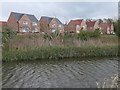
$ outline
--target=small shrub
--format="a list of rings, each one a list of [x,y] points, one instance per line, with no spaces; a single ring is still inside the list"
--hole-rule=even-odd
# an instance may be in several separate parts
[[[87,32],[83,30],[82,29],[78,35],[78,38],[82,40],[86,40],[87,42],[88,38],[88,32]]]
[[[3,30],[2,35],[2,42],[5,48],[9,47],[8,46],[8,44],[9,40],[15,37],[17,33],[8,27],[3,27],[2,30]]]
[[[100,38],[101,34],[99,29],[97,29],[95,30],[90,32],[83,30],[82,29],[78,35],[78,38],[82,40],[85,40],[86,41],[91,38],[96,38],[96,39]]]

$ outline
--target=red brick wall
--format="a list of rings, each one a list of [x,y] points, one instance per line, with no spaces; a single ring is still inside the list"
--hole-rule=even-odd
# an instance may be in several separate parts
[[[21,19],[19,21],[19,32],[23,32],[23,31],[22,27],[24,26],[28,26],[30,29],[30,33],[32,28],[32,23],[28,16],[27,15],[23,15]],[[25,21],[29,23],[27,24],[23,24],[24,21],[25,23]]]
[[[39,23],[40,31],[41,32],[46,32],[46,33],[50,32],[49,24],[48,23],[45,19],[41,17],[41,20],[40,18],[38,25]]]
[[[67,26],[67,32],[76,32],[76,25],[71,21],[70,21]]]
[[[18,24],[16,19],[11,15],[10,16],[7,22],[7,26],[16,31],[18,31]]]
[[[1,21],[0,22],[0,27],[3,27],[7,26],[7,22]]]
[[[56,26],[53,26],[62,32],[64,31],[64,27],[61,23],[60,25],[55,18],[53,18],[49,25],[49,26],[51,29],[54,24]],[[61,27],[58,26],[62,25],[61,26]]]

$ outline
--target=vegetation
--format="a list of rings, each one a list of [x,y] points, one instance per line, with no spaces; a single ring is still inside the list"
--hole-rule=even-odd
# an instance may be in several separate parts
[[[94,47],[96,46],[82,47],[59,47],[55,46],[57,47],[53,46],[55,47],[50,47],[34,48],[35,49],[30,48],[22,50],[11,50],[7,52],[5,51],[3,51],[3,61],[7,61],[22,60],[34,60],[49,59],[57,59],[70,58],[85,57],[94,57],[109,56],[117,56],[118,54],[118,50],[117,46],[98,46]]]
[[[99,30],[96,30],[93,32],[82,31],[78,34],[74,34],[66,33],[63,35],[58,32],[50,34],[33,33],[20,35],[16,35],[16,33],[10,29],[8,28],[3,28],[5,29],[3,33],[3,59],[1,60],[5,61],[30,60],[34,60],[39,59],[37,60],[46,59],[57,59],[68,58],[87,57],[107,56],[117,56],[118,54],[118,46],[117,48],[118,43],[117,36],[113,35],[105,35],[101,36]]]
[[[96,82],[97,86],[97,88],[117,88],[115,89],[119,88],[118,81],[118,74],[115,74],[114,76],[109,79],[106,79],[105,77],[103,84],[99,83],[101,82]]]
[[[114,22],[114,26],[115,32],[118,37],[120,37],[120,19],[115,21]]]
[[[90,32],[83,30],[82,29],[78,35],[78,39],[79,38],[82,40],[87,40],[91,38],[96,38],[96,39],[100,38],[101,34],[99,29],[97,29],[95,30]]]
[[[11,29],[8,27],[3,27],[2,30],[3,31],[2,34],[2,42],[4,47],[3,48],[5,49],[9,49],[9,44],[8,46],[10,39],[12,39],[16,36],[16,32]]]

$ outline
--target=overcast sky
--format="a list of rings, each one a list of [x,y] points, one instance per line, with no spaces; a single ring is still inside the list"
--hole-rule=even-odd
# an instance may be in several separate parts
[[[50,16],[59,18],[64,24],[65,22],[70,20],[71,19],[77,19],[81,18],[86,19],[93,18],[97,19],[95,18],[116,18],[118,14],[118,5],[117,7],[118,3],[116,2],[42,2],[44,3],[40,2],[2,2],[2,15],[0,15],[0,20],[8,21],[7,20],[10,14],[10,12],[14,11],[15,12],[26,13],[30,14],[34,14],[37,18],[39,20],[41,16]]]

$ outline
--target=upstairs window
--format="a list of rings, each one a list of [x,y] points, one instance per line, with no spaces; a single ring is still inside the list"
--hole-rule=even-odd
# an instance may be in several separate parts
[[[29,23],[26,21],[24,21],[23,24],[27,25]]]
[[[55,28],[56,25],[54,24],[53,23],[52,28]]]
[[[60,29],[62,26],[63,25],[59,25]]]
[[[32,22],[32,25],[35,26],[38,24],[36,22]]]

